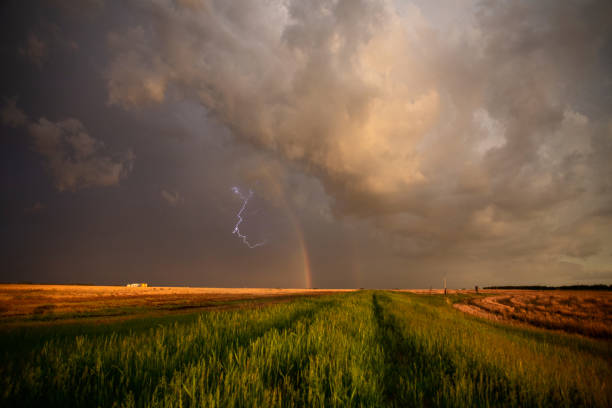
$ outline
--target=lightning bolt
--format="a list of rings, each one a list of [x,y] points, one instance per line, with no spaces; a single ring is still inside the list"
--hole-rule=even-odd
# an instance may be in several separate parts
[[[242,205],[239,212],[237,213],[237,217],[238,221],[236,223],[232,233],[238,236],[242,241],[246,245],[251,249],[263,245],[267,242],[263,241],[253,244],[248,241],[246,234],[242,234],[239,229],[239,225],[244,221],[242,214],[246,208],[249,200],[253,195],[253,191],[249,189],[249,194],[245,196],[245,195],[241,193],[238,187],[232,187],[232,192],[240,197],[243,201]]]

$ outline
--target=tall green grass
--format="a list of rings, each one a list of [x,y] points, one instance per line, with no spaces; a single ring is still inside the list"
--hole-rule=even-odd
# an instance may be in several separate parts
[[[450,297],[379,293],[373,296],[373,303],[380,330],[379,338],[386,352],[386,379],[388,400],[399,406],[518,406],[609,407],[612,402],[610,388],[612,376],[610,344],[568,335],[501,325],[462,314],[450,307]]]
[[[43,342],[25,355],[15,356],[6,353],[1,372],[2,399],[10,406],[35,406],[43,402],[47,406],[311,406],[379,405],[380,395],[378,380],[367,375],[382,357],[380,348],[373,354],[377,347],[371,307],[364,297],[337,296],[325,298],[302,299],[289,304],[251,310],[203,313],[193,322],[185,324],[168,324],[143,330],[118,334],[65,336]]]
[[[466,316],[453,309],[444,297],[361,291],[357,293],[298,299],[290,303],[255,309],[203,313],[196,315],[127,322],[117,326],[89,326],[62,328],[3,333],[0,369],[0,406],[202,407],[369,406],[610,406],[610,383],[612,355],[609,343],[535,330],[513,328]]]

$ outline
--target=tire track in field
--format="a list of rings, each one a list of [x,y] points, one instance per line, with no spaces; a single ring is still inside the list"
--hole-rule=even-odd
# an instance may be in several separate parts
[[[20,393],[0,398],[1,405],[10,406],[38,406],[42,403],[48,406],[76,407],[81,406],[109,406],[128,394],[136,396],[135,406],[146,406],[150,395],[163,378],[171,378],[181,373],[188,367],[216,355],[219,360],[224,362],[232,352],[253,342],[272,330],[283,330],[293,327],[302,321],[312,321],[320,311],[330,307],[335,301],[308,301],[309,303],[287,315],[284,306],[280,306],[268,320],[249,328],[240,328],[238,332],[233,334],[232,340],[227,342],[224,347],[212,350],[205,347],[206,338],[195,339],[189,347],[180,350],[180,354],[173,357],[177,363],[166,365],[158,369],[146,368],[147,376],[138,378],[130,377],[128,381],[124,381],[127,375],[117,368],[122,365],[113,360],[106,360],[102,369],[105,374],[105,383],[114,386],[99,388],[97,376],[88,375],[81,378],[76,389],[62,386],[53,386],[51,381],[44,381],[48,384],[38,392],[28,392],[24,390]],[[89,362],[83,361],[84,372],[77,370],[75,378],[86,373]],[[158,329],[171,331],[175,328],[171,325],[164,325]],[[197,321],[185,325],[187,326],[203,324]],[[169,344],[172,338],[165,338],[164,343]],[[232,311],[223,313],[241,313]],[[68,389],[72,390],[70,394],[66,393]],[[61,400],[61,404],[53,403]],[[144,347],[151,347],[147,343]],[[97,338],[96,342],[103,341]]]
[[[385,295],[381,296],[374,294],[373,299],[374,314],[379,328],[379,339],[385,351],[385,370],[384,374],[385,396],[390,406],[396,407],[413,406],[441,406],[453,405],[453,401],[441,400],[445,394],[442,390],[452,388],[455,376],[458,371],[455,360],[450,351],[428,349],[422,340],[406,332],[406,328],[390,310],[394,301]],[[484,372],[483,377],[490,375],[499,375],[499,373]]]
[[[271,321],[245,333],[238,334],[234,341],[228,342],[224,348],[215,350],[208,350],[207,354],[199,354],[193,353],[191,349],[185,350],[183,354],[192,355],[197,357],[183,361],[179,366],[169,367],[166,373],[162,373],[157,379],[170,375],[170,379],[176,376],[183,374],[184,369],[199,361],[205,360],[211,357],[210,351],[212,351],[216,354],[219,361],[225,362],[231,354],[235,354],[239,349],[247,347],[252,343],[263,337],[272,330],[287,330],[296,326],[300,322],[312,322],[316,315],[332,305],[335,301],[319,301],[314,303],[311,307],[294,311],[289,317],[284,317],[281,307]],[[195,343],[193,347],[198,347]]]
[[[222,378],[225,370],[229,368],[237,355],[245,354],[249,358],[251,354],[250,345],[264,337],[273,330],[289,333],[295,332],[298,325],[303,324],[306,328],[310,327],[317,317],[319,315],[331,307],[338,306],[338,300],[329,300],[327,301],[317,301],[315,305],[311,308],[304,310],[297,311],[288,317],[283,319],[283,323],[279,324],[271,324],[254,334],[243,337],[234,342],[228,343],[228,345],[217,354],[217,361],[220,363],[221,369],[217,374],[218,378]],[[195,361],[186,362],[179,367],[175,367],[173,371],[173,375],[168,379],[168,383],[181,382],[183,378],[188,377],[188,371],[201,362],[205,361],[212,356],[209,355],[202,355]],[[186,401],[195,402],[196,398],[185,390],[184,395]],[[151,402],[146,399],[140,401],[135,405],[145,405]],[[282,311],[279,311],[279,315],[282,315]]]
[[[287,318],[283,318],[280,322],[272,322],[254,333],[249,333],[250,335],[240,338],[238,341],[231,343],[223,350],[226,352],[220,355],[224,358],[232,349],[236,350],[241,347],[245,347],[262,337],[272,330],[276,330],[280,331],[291,330],[301,322],[308,322],[308,326],[313,321],[316,316],[324,310],[337,303],[333,301],[324,301],[318,302],[310,308],[296,311]],[[279,311],[279,317],[282,317],[282,311]]]
[[[205,364],[195,367],[187,367],[170,380],[170,384],[188,384],[186,388],[176,387],[169,393],[178,391],[181,395],[180,400],[188,401],[187,406],[201,406],[205,400],[209,405],[228,406],[266,406],[257,398],[263,395],[255,393],[257,397],[249,402],[239,399],[233,399],[227,395],[246,395],[251,391],[240,390],[240,386],[234,388],[232,384],[243,384],[239,374],[235,379],[236,372],[247,371],[246,376],[252,381],[263,385],[263,390],[280,390],[284,397],[282,406],[321,406],[322,400],[328,403],[335,402],[334,406],[340,406],[331,389],[323,385],[324,391],[321,395],[321,384],[330,381],[328,376],[334,374],[326,371],[321,374],[312,386],[319,391],[317,402],[312,405],[306,405],[311,389],[308,381],[309,367],[312,363],[312,356],[327,352],[328,346],[322,343],[316,346],[311,345],[322,339],[316,325],[324,321],[333,320],[336,313],[342,313],[348,306],[345,298],[334,300],[315,312],[310,320],[294,325],[265,339],[269,332],[264,333],[261,344],[253,343],[233,349],[227,359],[215,362],[215,367],[218,363],[224,369],[216,372],[212,382],[210,371],[203,375]],[[326,337],[342,328],[334,326],[324,328]],[[359,388],[344,402],[360,400]],[[222,396],[221,400],[217,400],[213,403],[208,400],[211,395]],[[274,349],[279,343],[283,346],[269,354],[265,350]],[[361,307],[369,308],[369,302],[364,298]],[[226,369],[230,382],[220,374]],[[273,364],[260,365],[260,361],[273,361]],[[364,406],[353,402],[349,406]],[[260,366],[249,373],[249,368]],[[302,343],[297,347],[294,342]],[[257,405],[253,405],[253,401],[258,401]],[[328,383],[329,387],[337,384]],[[330,358],[332,362],[337,355]],[[353,399],[355,392],[359,395]],[[197,379],[206,378],[203,382]],[[381,406],[378,404],[365,406]],[[370,316],[369,321],[374,324]],[[295,353],[296,349],[302,352]]]
[[[382,374],[385,400],[389,403],[389,406],[416,406],[423,405],[423,401],[419,401],[415,399],[409,401],[402,391],[401,386],[402,379],[410,378],[411,374],[408,368],[409,361],[407,361],[408,355],[404,352],[403,337],[397,326],[394,316],[385,313],[383,303],[390,304],[392,300],[385,296],[381,296],[375,293],[372,296],[372,304],[373,312],[378,331],[379,342],[384,350],[385,358],[384,370]],[[426,403],[425,405],[429,406],[432,404]]]
[[[479,382],[486,385],[484,390],[473,389],[475,399],[473,403],[480,405],[491,403],[502,406],[517,405],[522,406],[529,405],[529,395],[520,394],[519,384],[510,380],[500,368],[490,363],[473,360],[468,363],[472,368],[467,371],[459,369],[458,354],[459,350],[446,350],[443,344],[432,347],[426,344],[428,340],[410,332],[408,327],[398,320],[398,315],[390,311],[394,301],[387,296],[374,294],[372,300],[375,318],[379,328],[379,340],[385,352],[384,390],[385,396],[390,406],[445,406],[462,405],[450,397],[457,382],[466,379],[476,386]],[[518,402],[510,399],[512,395],[519,396]],[[519,399],[528,398],[524,402]]]

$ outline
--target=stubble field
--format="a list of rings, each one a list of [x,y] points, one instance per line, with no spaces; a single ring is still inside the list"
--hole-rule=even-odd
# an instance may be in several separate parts
[[[119,318],[130,318],[171,313],[177,313],[207,309],[224,309],[282,302],[290,300],[297,296],[312,296],[343,292],[348,290],[293,289],[271,288],[209,288],[187,287],[136,287],[112,286],[61,285],[0,284],[0,323],[13,322],[17,324],[74,319],[115,320]]]
[[[163,406],[167,407],[192,406],[270,407],[299,406],[458,406],[584,406],[607,407],[612,404],[612,349],[609,339],[594,338],[480,318],[457,310],[452,304],[466,304],[484,296],[469,293],[421,294],[386,291],[357,291],[295,298],[285,302],[223,310],[200,310],[179,314],[170,313],[101,323],[92,319],[58,321],[48,325],[19,325],[14,323],[2,326],[0,378],[0,406]]]
[[[486,318],[512,323],[520,323],[548,329],[580,334],[591,337],[612,340],[612,292],[606,291],[575,291],[495,290],[488,290],[485,297],[473,297],[454,306],[460,310]]]

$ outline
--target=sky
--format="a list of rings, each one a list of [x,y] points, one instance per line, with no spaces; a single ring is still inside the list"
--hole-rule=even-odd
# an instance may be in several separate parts
[[[120,284],[141,281],[151,284],[226,287],[416,288],[441,287],[445,277],[450,288],[512,284],[612,284],[612,2],[605,0],[472,1],[312,0],[64,0],[30,1],[4,0],[0,6],[0,100],[1,282]]]

